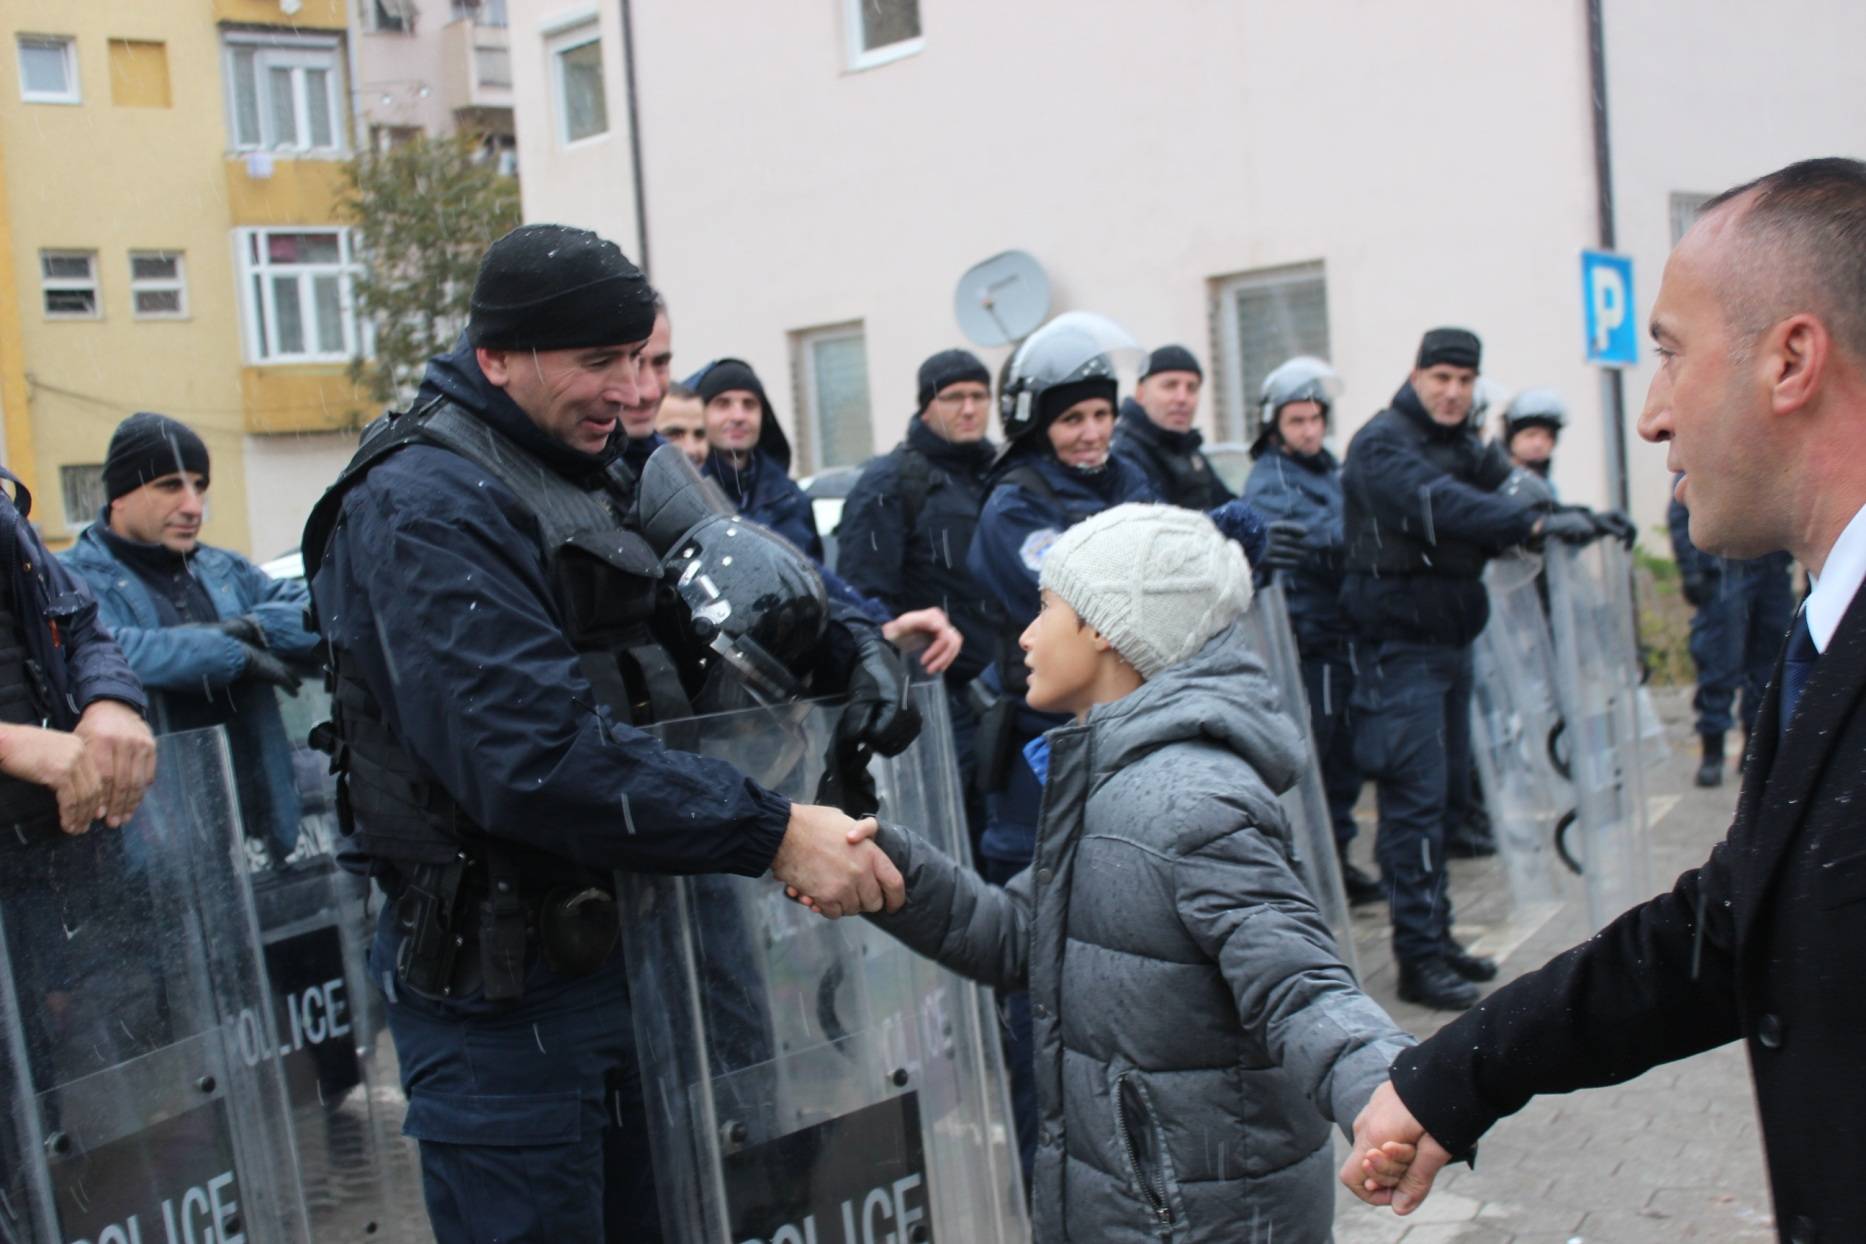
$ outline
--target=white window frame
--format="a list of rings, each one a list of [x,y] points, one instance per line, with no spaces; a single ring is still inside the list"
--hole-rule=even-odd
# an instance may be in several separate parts
[[[224,36],[223,54],[224,103],[232,149],[292,156],[336,158],[347,154],[346,116],[347,82],[344,59],[336,40],[310,37],[267,37],[231,32]],[[281,68],[292,70],[294,126],[304,143],[282,146],[270,131],[272,120],[269,93],[270,69]],[[236,50],[254,52],[254,76],[260,133],[257,142],[241,141],[234,60]],[[332,142],[327,146],[311,146],[310,104],[307,69],[326,72],[326,100]]]
[[[61,507],[64,512],[66,532],[76,533],[93,524],[101,513],[104,501],[102,479],[103,463],[61,464],[59,470]],[[87,483],[93,472],[100,503],[96,509],[81,513],[74,513],[71,501],[73,489],[70,476],[75,472],[87,472]]]
[[[297,226],[241,228],[234,231],[242,314],[242,329],[248,363],[259,366],[346,362],[368,352],[368,336],[358,322],[352,279],[357,270],[351,229],[339,226]],[[335,234],[339,243],[339,262],[274,265],[265,257],[267,237],[272,234]],[[278,348],[277,292],[272,279],[282,269],[301,276],[297,293],[300,321],[305,327],[307,350],[289,355]],[[313,277],[333,274],[339,278],[339,307],[343,344],[338,352],[321,351],[311,346],[318,335]]]
[[[874,414],[872,390],[867,394],[870,441],[867,452],[859,456],[856,463],[829,464],[826,459],[826,439],[817,390],[815,349],[821,344],[852,338],[861,345],[865,373],[867,360],[865,324],[861,321],[850,321],[796,332],[798,381],[796,387],[800,399],[806,455],[813,473],[856,464],[873,454]]]
[[[129,251],[129,273],[132,317],[141,320],[184,320],[190,318],[186,277],[185,254],[179,250],[155,249],[138,249]],[[173,278],[137,277],[136,262],[140,259],[159,259],[172,260],[175,266]],[[137,298],[138,293],[169,293],[177,293],[177,309],[170,311],[147,311],[140,308]]]
[[[83,103],[75,39],[69,36],[47,35],[21,33],[16,36],[16,64],[20,77],[21,98],[23,102],[44,104],[77,105]],[[63,54],[67,86],[64,92],[48,92],[31,90],[27,85],[24,54],[28,44],[42,45],[51,44],[59,45]]]
[[[45,248],[40,251],[40,269],[42,296],[41,309],[45,319],[52,321],[93,321],[103,319],[101,283],[99,277],[97,251],[67,248]],[[90,313],[56,312],[46,306],[43,296],[55,292],[86,291],[92,293],[93,309]],[[87,261],[90,271],[89,279],[49,276],[45,270],[45,261],[51,258],[81,258]]]
[[[1259,403],[1259,393],[1245,392],[1245,378],[1236,295],[1240,290],[1273,288],[1280,285],[1321,284],[1325,302],[1327,295],[1327,274],[1325,261],[1315,260],[1233,274],[1212,281],[1218,301],[1218,344],[1223,362],[1225,381],[1221,416],[1220,439],[1230,441],[1248,440],[1253,426],[1253,411]]]
[[[602,52],[603,34],[594,9],[569,15],[552,23],[545,32],[545,49],[549,59],[550,105],[556,117],[556,136],[561,148],[570,149],[607,139],[614,128],[609,112],[607,61]],[[598,45],[600,74],[604,92],[604,130],[573,139],[569,134],[570,114],[567,100],[564,56],[568,53],[592,43]]]
[[[872,49],[864,48],[864,33],[863,0],[843,0],[847,64],[852,72],[878,67],[920,53],[925,47],[924,20],[922,34]],[[917,10],[920,0],[915,0]]]
[[[411,0],[358,0],[363,29],[373,33],[414,35],[419,12]],[[384,24],[382,18],[386,14],[401,25]]]

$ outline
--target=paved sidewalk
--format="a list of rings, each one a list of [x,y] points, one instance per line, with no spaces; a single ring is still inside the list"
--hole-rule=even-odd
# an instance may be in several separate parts
[[[1336,1230],[1337,1244],[1646,1244],[1672,1240],[1767,1244],[1775,1235],[1746,1058],[1740,1044],[1651,1071],[1620,1087],[1539,1099],[1492,1130],[1481,1146],[1476,1170],[1454,1166],[1440,1177],[1428,1202],[1407,1219],[1365,1206],[1340,1188]],[[1703,860],[1727,827],[1737,799],[1734,770],[1723,787],[1704,792],[1691,784],[1697,760],[1687,690],[1655,694],[1673,755],[1647,772],[1655,891]],[[1481,952],[1502,955],[1503,980],[1528,972],[1585,936],[1585,915],[1577,901],[1545,917],[1524,919],[1511,911],[1507,884],[1496,860],[1453,862],[1453,891],[1459,936]],[[1407,1029],[1424,1036],[1454,1017],[1398,1002],[1383,906],[1356,911],[1356,949],[1368,988]],[[1364,830],[1355,843],[1357,859],[1371,867],[1372,787],[1360,808]]]

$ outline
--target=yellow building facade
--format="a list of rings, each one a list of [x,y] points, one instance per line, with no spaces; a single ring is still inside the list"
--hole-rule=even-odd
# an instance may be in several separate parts
[[[348,283],[353,254],[338,206],[355,127],[345,0],[148,0],[74,4],[67,0],[7,0],[0,84],[0,401],[7,464],[35,490],[34,518],[55,548],[67,544],[101,499],[96,473],[115,425],[134,410],[158,410],[191,425],[206,439],[213,462],[206,541],[266,558],[281,550],[251,547],[248,469],[255,441],[342,429],[361,400],[347,379],[347,365],[362,347]]]

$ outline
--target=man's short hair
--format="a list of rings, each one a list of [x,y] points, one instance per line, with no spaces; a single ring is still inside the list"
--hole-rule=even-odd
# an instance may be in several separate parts
[[[678,400],[699,400],[699,393],[686,384],[680,381],[670,381],[666,387],[664,401],[669,399]]]
[[[1742,244],[1729,258],[1736,280],[1723,281],[1725,313],[1747,341],[1788,316],[1807,311],[1819,316],[1836,342],[1856,359],[1866,360],[1866,162],[1832,156],[1801,161],[1721,193],[1704,205],[1703,217],[1746,197],[1731,225]]]

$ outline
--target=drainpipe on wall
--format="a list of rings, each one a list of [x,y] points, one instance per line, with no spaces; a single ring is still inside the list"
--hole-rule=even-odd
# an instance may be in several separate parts
[[[643,172],[640,110],[638,104],[631,0],[620,0],[620,16],[632,176],[638,231],[636,260],[644,274],[651,274],[649,251],[647,208]]]
[[[1616,248],[1615,204],[1613,187],[1602,0],[1588,0],[1587,5],[1593,146],[1597,194],[1597,222],[1599,246],[1607,251]],[[1624,513],[1630,513],[1630,485],[1627,464],[1626,422],[1623,377],[1618,368],[1601,369],[1602,401],[1608,417],[1608,469],[1610,502]]]

